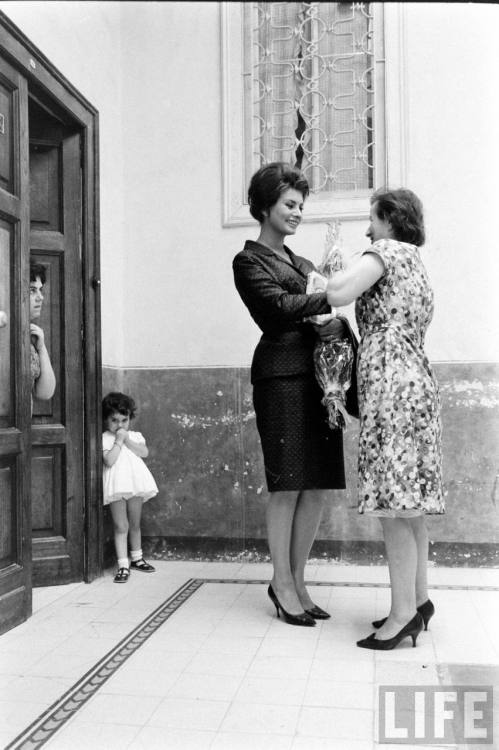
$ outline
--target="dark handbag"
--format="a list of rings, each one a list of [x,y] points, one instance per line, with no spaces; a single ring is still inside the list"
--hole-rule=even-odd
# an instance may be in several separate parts
[[[345,406],[348,414],[358,419],[359,417],[359,410],[357,384],[357,370],[356,366],[358,349],[358,341],[347,319],[342,317],[342,318],[348,329],[348,337],[352,346],[354,357],[352,366],[351,383],[346,395],[346,402]]]
[[[357,388],[356,365],[356,359],[355,357],[352,368],[351,383],[350,387],[347,391],[346,396],[346,402],[345,406],[348,414],[358,419],[359,417],[359,409]]]

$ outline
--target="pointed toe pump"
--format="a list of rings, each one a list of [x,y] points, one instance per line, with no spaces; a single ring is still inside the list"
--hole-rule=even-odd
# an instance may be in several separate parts
[[[408,637],[412,637],[413,647],[415,647],[417,638],[423,627],[424,622],[421,614],[418,611],[415,615],[396,635],[389,639],[377,639],[374,632],[368,637],[357,642],[357,646],[364,648],[375,650],[393,650],[403,640]]]
[[[428,599],[427,601],[417,607],[417,612],[421,614],[423,618],[424,626],[424,630],[427,631],[429,621],[435,613],[435,608],[432,602]],[[373,621],[372,624],[376,629],[380,628],[386,621],[387,617],[381,619]]]
[[[289,613],[282,607],[271,585],[268,586],[268,596],[276,607],[277,617],[280,617],[280,612],[282,612],[283,618],[286,623],[299,626],[315,626],[315,619],[305,612],[295,615]]]
[[[331,615],[316,605],[310,608],[305,610],[304,612],[314,619],[319,620],[323,620],[330,619]]]

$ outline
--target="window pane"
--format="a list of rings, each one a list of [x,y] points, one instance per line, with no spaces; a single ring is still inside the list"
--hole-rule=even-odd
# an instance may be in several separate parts
[[[373,187],[374,157],[373,21],[370,3],[328,3],[324,2],[292,3],[246,3],[245,38],[252,50],[247,57],[250,67],[251,84],[245,105],[251,109],[252,127],[252,163],[247,165],[251,173],[267,162],[277,160],[295,164],[303,170],[314,193],[353,194],[369,191]]]

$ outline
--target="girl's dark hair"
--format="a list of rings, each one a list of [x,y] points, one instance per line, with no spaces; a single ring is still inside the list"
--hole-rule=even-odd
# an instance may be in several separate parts
[[[31,261],[30,264],[30,282],[35,282],[37,278],[39,278],[43,286],[46,282],[46,271],[45,266],[37,262]]]
[[[375,210],[379,219],[389,221],[392,227],[394,238],[400,241],[420,246],[425,243],[425,233],[422,202],[410,189],[401,188],[393,190],[387,190],[381,189],[374,192],[370,200],[371,204],[375,206]]]
[[[132,398],[120,392],[111,392],[103,398],[102,405],[102,419],[105,420],[116,412],[134,419],[136,412],[136,404]]]
[[[283,162],[272,162],[263,166],[252,176],[248,190],[248,199],[250,214],[261,224],[264,220],[263,212],[269,210],[278,200],[282,192],[287,189],[292,188],[300,192],[304,200],[309,194],[309,186],[306,179],[298,168]]]

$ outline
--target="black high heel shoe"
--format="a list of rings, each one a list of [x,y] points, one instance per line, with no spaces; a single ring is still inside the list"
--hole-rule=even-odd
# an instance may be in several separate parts
[[[315,626],[315,620],[309,615],[304,612],[297,615],[290,614],[283,608],[273,590],[271,585],[269,585],[267,594],[276,607],[277,617],[280,617],[280,611],[282,611],[283,617],[286,623],[294,625],[305,626]]]
[[[368,637],[357,642],[357,646],[364,648],[375,650],[389,650],[394,649],[405,637],[412,637],[413,647],[415,647],[417,638],[423,627],[423,617],[418,611],[410,622],[401,629],[396,635],[389,639],[376,639],[374,632]]]
[[[427,631],[429,621],[435,612],[435,608],[432,602],[428,599],[427,601],[417,607],[417,611],[422,615],[424,624],[424,630]],[[386,621],[387,617],[372,622],[373,627],[380,628]]]
[[[311,617],[318,620],[322,620],[329,619],[331,615],[316,605],[308,609],[305,609],[305,613]]]

